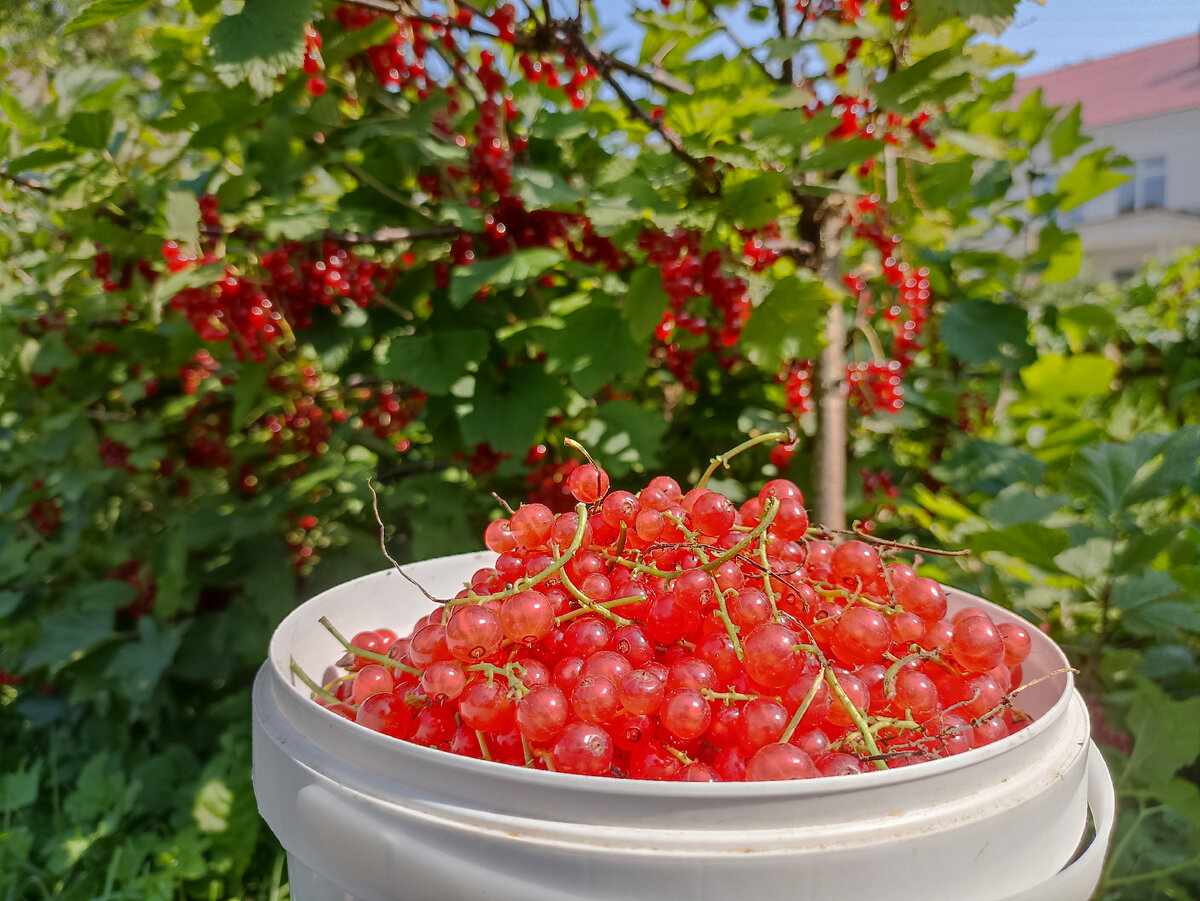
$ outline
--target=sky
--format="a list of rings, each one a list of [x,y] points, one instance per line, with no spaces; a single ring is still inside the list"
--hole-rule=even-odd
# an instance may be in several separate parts
[[[1190,34],[1197,36],[1197,50],[1200,54],[1200,0],[1046,0],[1045,6],[1031,0],[1021,0],[1014,23],[999,40],[1002,45],[1022,53],[1033,52],[1036,57],[1021,70],[1020,74],[1033,74]],[[630,23],[629,12],[636,0],[598,0],[593,5],[608,33],[605,47],[632,49],[639,43],[637,28]],[[755,27],[740,22],[738,30],[747,41],[755,40]]]
[[[1030,0],[1022,0],[1013,24],[1000,39],[1000,43],[1013,50],[1036,53],[1034,59],[1021,70],[1021,74],[1033,74],[1191,34],[1197,37],[1197,54],[1200,55],[1200,0],[1048,0],[1044,6]]]

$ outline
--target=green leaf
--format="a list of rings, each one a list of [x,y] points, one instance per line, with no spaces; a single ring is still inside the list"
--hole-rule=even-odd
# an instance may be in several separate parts
[[[1107,577],[1112,561],[1114,550],[1112,541],[1102,538],[1091,538],[1080,545],[1067,549],[1056,556],[1055,561],[1061,570],[1078,578],[1086,584],[1095,585]]]
[[[199,239],[200,208],[196,196],[188,191],[170,191],[164,206],[164,215],[166,223],[165,237],[183,244],[195,245]]]
[[[1038,236],[1037,258],[1046,262],[1041,271],[1041,280],[1045,283],[1060,283],[1074,278],[1079,272],[1083,257],[1082,242],[1077,234],[1062,231],[1056,226],[1048,225],[1043,227]]]
[[[98,0],[84,7],[65,25],[63,33],[67,35],[128,15],[149,5],[153,0]]]
[[[1200,474],[1200,425],[1188,425],[1174,432],[1164,441],[1158,452],[1162,458],[1159,466],[1143,478],[1132,488],[1126,500],[1130,504],[1142,503],[1160,497],[1166,497],[1186,486],[1196,487]]]
[[[35,669],[45,666],[53,674],[67,665],[80,659],[99,643],[112,637],[112,612],[103,610],[81,611],[72,607],[48,615],[41,620],[37,644],[22,657],[22,666],[27,669]],[[127,586],[131,598],[133,591],[131,587]]]
[[[1103,397],[1110,394],[1118,366],[1116,362],[1098,354],[1080,354],[1069,356],[1054,354],[1043,354],[1033,363],[1021,369],[1021,377],[1027,391],[1037,397],[1055,400],[1069,398]]]
[[[379,365],[380,375],[388,379],[409,382],[434,395],[447,394],[455,382],[469,371],[473,371],[486,358],[490,345],[490,337],[485,331],[472,329],[454,330],[435,329],[431,333],[393,338],[387,348],[386,357]]]
[[[771,291],[753,311],[742,332],[741,341],[748,358],[761,370],[775,374],[785,360],[813,358],[819,353],[825,314],[835,297],[822,281],[792,275],[777,281]]]
[[[187,574],[189,522],[188,517],[177,517],[172,520],[165,533],[156,544],[153,560],[155,583],[154,612],[160,620],[170,620],[182,607]]]
[[[78,111],[69,118],[63,133],[66,138],[76,145],[92,149],[102,150],[107,146],[114,121],[112,110],[98,110],[96,111]]]
[[[566,392],[558,379],[536,366],[528,365],[504,371],[505,380],[501,385],[486,379],[478,380],[470,410],[463,414],[460,422],[464,438],[468,446],[486,442],[496,450],[512,454],[524,454],[544,428],[550,412],[566,403]]]
[[[1099,514],[1105,518],[1126,506],[1129,492],[1140,469],[1156,457],[1165,442],[1165,436],[1142,435],[1125,444],[1105,443],[1084,448],[1072,461],[1066,484],[1075,491],[1091,499],[1097,506]]]
[[[789,187],[789,176],[782,171],[750,172],[743,170],[735,170],[726,181],[723,193],[723,199],[733,218],[742,228],[759,228],[774,220],[778,214],[778,200]]]
[[[1014,447],[978,439],[973,439],[949,457],[930,466],[931,473],[937,478],[951,485],[961,494],[981,493],[994,495],[1018,481],[1039,485],[1047,467],[1034,457]]]
[[[13,591],[0,591],[0,618],[6,617],[12,614],[17,608],[22,600],[22,596],[19,592]]]
[[[304,47],[304,25],[312,20],[314,3],[310,0],[248,0],[239,13],[224,18],[213,26],[210,35],[213,63],[218,76],[229,88],[247,81],[256,92],[265,95],[274,92],[274,77],[299,69]]]
[[[1003,491],[1000,495],[982,505],[980,512],[990,522],[1002,527],[1022,523],[1040,522],[1063,507],[1069,500],[1067,496],[1062,494],[1040,495],[1033,493],[1029,488],[1020,487]]]
[[[882,153],[886,145],[883,141],[856,138],[827,142],[816,150],[798,160],[794,168],[798,171],[821,171],[830,172],[844,170],[861,163]]]
[[[223,780],[214,778],[206,781],[196,795],[191,815],[202,832],[223,832],[227,827],[233,804],[233,794]]]
[[[1133,703],[1125,719],[1136,737],[1123,780],[1154,787],[1165,785],[1181,768],[1194,762],[1200,753],[1200,696],[1181,701],[1173,700],[1150,681],[1139,678]]]
[[[153,289],[155,301],[159,303],[167,301],[184,289],[211,285],[223,277],[225,270],[225,264],[210,264],[193,269],[185,270],[168,275],[156,282]]]
[[[268,240],[273,241],[283,240],[294,241],[310,240],[319,237],[329,227],[330,213],[320,203],[299,203],[284,211],[274,212],[264,225],[263,231]]]
[[[1168,574],[1157,570],[1148,570],[1137,576],[1123,576],[1114,582],[1110,595],[1110,604],[1116,608],[1127,611],[1150,603],[1168,598],[1179,593],[1179,587]]]
[[[270,367],[266,364],[244,363],[238,368],[233,392],[234,398],[231,424],[235,429],[239,429],[255,420],[255,408],[265,389]]]
[[[1200,633],[1200,607],[1195,602],[1162,601],[1151,604],[1142,605],[1126,613],[1123,620],[1124,628],[1137,637],[1151,637],[1159,643],[1178,639],[1180,630]]]
[[[1049,142],[1055,161],[1070,156],[1087,143],[1094,139],[1089,136],[1081,134],[1081,105],[1076,103],[1069,112],[1054,124],[1050,131]]]
[[[36,374],[49,374],[57,369],[69,369],[77,365],[78,360],[77,355],[68,348],[63,333],[55,331],[44,334],[31,366],[31,371]]]
[[[659,465],[659,455],[663,439],[670,426],[658,410],[647,409],[635,402],[622,400],[603,404],[597,408],[595,417],[580,431],[579,440],[585,444],[613,477],[620,478],[635,468],[639,472],[650,470]]]
[[[454,277],[449,289],[449,300],[454,307],[461,308],[482,288],[486,286],[498,291],[517,284],[523,284],[537,277],[563,260],[565,255],[561,250],[546,248],[529,248],[504,256],[480,260],[468,267],[459,267],[454,270]]]
[[[781,142],[794,151],[817,139],[824,138],[838,123],[832,111],[824,110],[811,117],[805,109],[790,109],[777,112],[772,115],[759,118],[753,123],[752,134],[756,139]]]
[[[994,36],[1001,34],[1012,22],[1018,0],[912,0],[913,13],[918,30],[922,33],[927,33],[960,14],[970,28]]]
[[[64,801],[63,808],[74,824],[89,824],[110,816],[118,818],[128,809],[138,786],[128,784],[120,759],[112,751],[101,751],[91,757],[81,770],[75,789]]]
[[[1056,555],[1065,550],[1070,544],[1070,537],[1060,529],[1054,529],[1035,523],[1021,523],[986,532],[973,534],[965,539],[972,550],[979,552],[999,552],[1025,561],[1045,571],[1056,572],[1059,568],[1054,559]]]
[[[950,304],[943,319],[941,335],[948,351],[957,358],[975,364],[996,361],[1008,368],[1015,368],[1033,361],[1036,355],[1028,339],[1028,315],[1022,307],[980,299],[968,299]]]
[[[1069,172],[1059,180],[1056,190],[1063,195],[1060,210],[1067,212],[1129,180],[1130,176],[1116,171],[1112,168],[1122,161],[1118,158],[1112,158],[1110,148],[1104,148],[1082,157]]]
[[[104,672],[106,679],[110,680],[116,692],[130,701],[134,720],[140,718],[141,708],[147,703],[157,687],[163,674],[174,658],[186,625],[171,627],[161,632],[152,617],[144,617],[138,620],[138,639],[122,644],[110,661]]]
[[[620,377],[634,382],[645,371],[647,363],[646,348],[633,339],[620,312],[613,304],[597,300],[565,318],[562,329],[547,332],[544,339],[547,355],[547,365],[551,371],[566,373],[577,390],[585,396],[593,395],[606,385]]]
[[[630,332],[634,339],[647,344],[662,318],[662,314],[669,308],[669,297],[663,289],[661,276],[657,269],[649,267],[636,268],[630,279],[629,288],[620,306],[621,314],[628,324]]]
[[[574,206],[581,200],[581,195],[562,178],[555,173],[546,170],[527,167],[515,167],[513,178],[518,194],[529,208],[569,208]]]
[[[0,775],[0,813],[9,814],[34,803],[37,800],[42,761],[37,759],[30,770],[23,769]]]
[[[921,103],[924,95],[936,81],[933,76],[938,70],[962,58],[962,42],[958,42],[953,46],[933,53],[906,67],[897,69],[872,88],[880,108],[907,112],[914,111]]]
[[[338,29],[322,48],[322,58],[327,68],[359,54],[374,46],[384,44],[395,31],[395,21],[392,17],[383,16],[361,28],[349,31]]]

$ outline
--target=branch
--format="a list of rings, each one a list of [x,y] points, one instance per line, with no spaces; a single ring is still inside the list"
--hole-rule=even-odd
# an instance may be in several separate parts
[[[711,183],[715,178],[710,166],[687,151],[678,135],[668,130],[659,122],[650,117],[624,89],[614,77],[611,70],[582,39],[582,36],[576,36],[569,44],[581,54],[594,67],[601,77],[614,91],[623,104],[632,115],[661,137],[668,145],[672,153],[682,160],[703,180]]]
[[[749,47],[728,25],[718,13],[709,0],[701,0],[702,4],[740,50],[753,61],[769,80],[783,84],[790,84],[790,78],[785,82],[782,78],[771,72],[763,62],[753,55]]]
[[[395,227],[381,229],[368,233],[352,233],[327,231],[322,234],[323,239],[346,245],[381,245],[414,241],[443,239],[456,236],[464,231],[461,227],[450,225],[437,225],[419,228]],[[200,225],[200,233],[207,237],[214,238],[230,235],[249,240],[258,240],[266,237],[262,231],[242,226],[227,229],[219,226]]]
[[[53,190],[49,187],[38,181],[19,175],[11,173],[5,168],[0,167],[0,177],[12,182],[21,187],[46,195],[52,194]]]
[[[779,29],[780,37],[786,41],[789,37],[787,4],[785,0],[775,0],[774,7]],[[782,79],[790,84],[794,79],[792,58],[790,53],[783,62],[782,73]]]

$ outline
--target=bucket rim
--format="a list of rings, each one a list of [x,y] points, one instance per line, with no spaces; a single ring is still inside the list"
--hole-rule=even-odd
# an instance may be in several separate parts
[[[847,794],[930,779],[989,761],[1039,738],[1065,716],[1075,693],[1074,675],[1063,650],[1035,626],[1006,608],[959,589],[943,586],[951,609],[978,606],[1001,621],[1018,622],[1027,627],[1034,645],[1051,654],[1062,673],[1047,681],[1052,684],[1061,678],[1061,689],[1053,704],[1025,728],[998,741],[953,756],[902,767],[810,779],[757,782],[669,782],[560,773],[468,757],[398,739],[354,724],[311,700],[308,689],[294,677],[289,668],[291,657],[284,638],[311,622],[311,629],[321,629],[312,610],[329,602],[332,595],[353,591],[355,586],[392,578],[398,591],[418,597],[419,593],[390,567],[326,589],[289,612],[273,633],[264,667],[275,690],[271,695],[301,718],[324,727],[344,752],[349,742],[395,756],[397,772],[402,772],[404,759],[474,776],[487,775],[509,784],[516,791],[526,788],[542,791],[564,790],[647,797],[691,799],[804,797],[842,792]],[[488,550],[434,558],[406,565],[404,570],[418,579],[421,569],[447,565],[463,566],[465,580],[471,576],[466,567],[486,565],[497,556]],[[255,717],[261,717],[260,696],[254,692]],[[292,726],[303,735],[303,729],[293,721]]]

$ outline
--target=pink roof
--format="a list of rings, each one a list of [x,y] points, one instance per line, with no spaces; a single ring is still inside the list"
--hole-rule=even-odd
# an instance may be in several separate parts
[[[1047,104],[1069,106],[1081,102],[1084,127],[1093,127],[1200,107],[1200,36],[1194,33],[1185,37],[1023,78],[1018,78],[1015,99],[1019,100],[1040,87]]]

